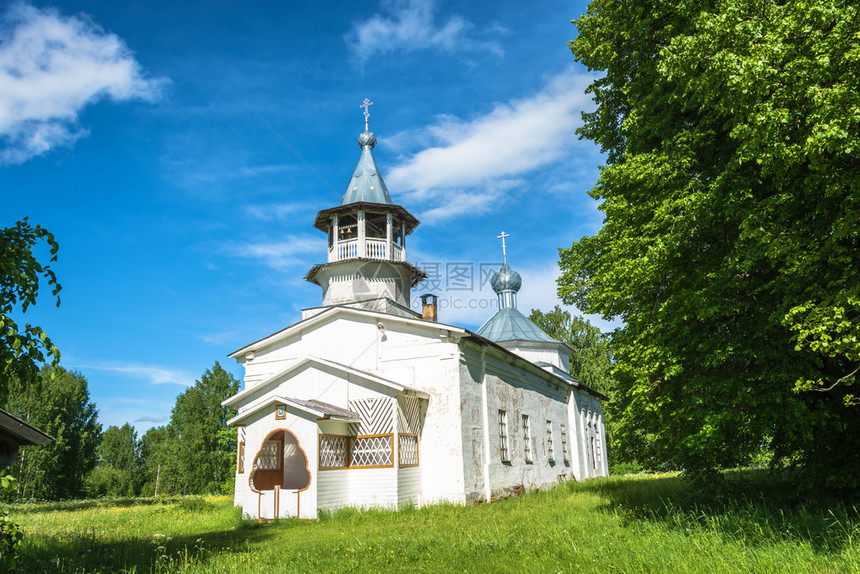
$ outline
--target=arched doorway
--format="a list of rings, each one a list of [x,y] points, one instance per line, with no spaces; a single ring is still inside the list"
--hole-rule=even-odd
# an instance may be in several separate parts
[[[258,518],[278,518],[284,516],[300,516],[300,493],[309,487],[311,478],[306,454],[301,447],[297,438],[293,433],[285,429],[278,429],[267,436],[253,462],[253,469],[249,478],[251,490],[258,493]]]

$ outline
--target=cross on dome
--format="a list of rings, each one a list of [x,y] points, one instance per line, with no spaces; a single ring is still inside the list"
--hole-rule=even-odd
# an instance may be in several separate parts
[[[505,264],[507,263],[506,258],[506,246],[505,239],[511,235],[507,234],[503,231],[502,231],[500,235],[496,237],[502,239],[503,256],[503,260]]]
[[[365,126],[365,130],[369,129],[369,118],[370,114],[368,109],[370,105],[373,105],[373,102],[369,101],[366,97],[363,102],[359,107],[364,108]]]

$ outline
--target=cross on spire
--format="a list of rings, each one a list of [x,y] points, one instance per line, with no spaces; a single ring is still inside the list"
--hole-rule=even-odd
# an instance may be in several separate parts
[[[369,128],[369,115],[368,107],[374,103],[365,98],[363,102],[359,107],[364,109],[365,125],[365,129],[368,130]]]
[[[504,263],[506,266],[507,261],[506,260],[506,246],[505,239],[511,235],[507,234],[503,231],[502,231],[500,235],[496,237],[502,239],[503,257]]]

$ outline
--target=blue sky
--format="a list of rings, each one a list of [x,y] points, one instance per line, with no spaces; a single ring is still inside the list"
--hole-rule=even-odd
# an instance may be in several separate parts
[[[373,153],[393,198],[423,222],[407,242],[407,259],[430,271],[440,302],[440,321],[475,329],[493,314],[494,295],[478,275],[501,261],[499,232],[507,231],[509,263],[524,276],[518,307],[549,309],[556,304],[557,249],[599,229],[603,217],[586,193],[594,184],[603,157],[592,143],[577,140],[574,131],[593,104],[584,90],[594,77],[574,62],[566,44],[576,33],[570,21],[585,10],[585,2],[536,1],[274,2],[75,1],[0,4],[0,190],[4,227],[24,217],[49,229],[60,243],[59,261],[53,266],[63,286],[61,307],[52,306],[49,291],[22,319],[42,326],[62,351],[62,365],[84,373],[104,427],[131,422],[140,432],[167,421],[176,396],[216,361],[241,378],[242,370],[227,354],[300,319],[301,309],[321,304],[320,288],[302,280],[309,267],[325,259],[326,238],[310,225],[317,211],[339,204],[359,156],[356,138],[364,128],[361,101],[372,100],[370,127],[380,141]]]

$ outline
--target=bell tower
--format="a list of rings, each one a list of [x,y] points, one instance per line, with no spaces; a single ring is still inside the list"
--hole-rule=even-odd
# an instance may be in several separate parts
[[[369,129],[369,114],[366,108],[373,103],[364,99],[365,130],[358,136],[358,144],[361,149],[359,160],[340,205],[322,210],[316,216],[313,226],[328,235],[327,262],[312,267],[304,279],[320,286],[323,292],[323,306],[350,304],[377,309],[379,300],[388,299],[401,306],[409,308],[410,302],[410,290],[427,276],[424,272],[406,261],[406,239],[419,224],[418,219],[401,206],[394,204],[380,173],[372,153],[377,141],[374,135]]]

